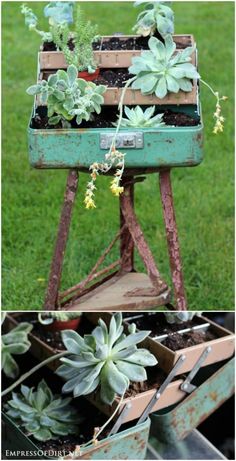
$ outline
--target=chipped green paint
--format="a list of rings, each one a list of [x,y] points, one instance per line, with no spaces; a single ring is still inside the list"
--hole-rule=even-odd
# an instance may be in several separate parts
[[[100,133],[113,133],[116,129],[34,129],[29,127],[28,131],[29,145],[29,156],[30,164],[36,168],[70,168],[87,169],[94,162],[104,162],[105,158],[106,150],[100,148]],[[123,129],[119,132],[127,132],[142,131],[144,136],[144,148],[126,149],[119,149],[126,153],[125,162],[127,168],[149,168],[196,166],[203,160],[203,124],[199,125],[190,127],[162,127],[159,129]]]
[[[185,399],[173,409],[168,411],[167,409],[151,414],[151,434],[157,437],[161,442],[168,443],[175,443],[185,437],[195,428],[209,416],[234,393],[234,380],[235,372],[234,359],[231,359],[227,364],[222,367],[202,384]]]
[[[72,459],[88,459],[92,460],[105,459],[145,459],[150,427],[150,419],[147,419],[145,422],[137,426],[134,426],[119,433],[100,441],[96,445],[92,445],[83,450],[82,455]],[[6,450],[16,450],[25,451],[29,450],[40,453],[35,459],[58,459],[58,457],[50,456],[46,456],[42,453],[34,442],[22,432],[6,414],[2,413],[3,430],[2,431],[2,451],[4,455]],[[60,447],[58,447],[58,451],[60,451]],[[11,459],[15,459],[14,455]]]

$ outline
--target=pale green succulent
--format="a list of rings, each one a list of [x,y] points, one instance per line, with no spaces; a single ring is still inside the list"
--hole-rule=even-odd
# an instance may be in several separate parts
[[[30,86],[27,90],[28,95],[39,95],[41,103],[47,106],[49,120],[49,124],[55,125],[61,121],[64,123],[64,126],[70,126],[69,122],[76,116],[76,122],[79,126],[83,120],[89,121],[93,112],[100,113],[101,111],[101,105],[105,101],[102,95],[105,91],[107,86],[101,85],[97,85],[92,82],[86,81],[77,77],[78,73],[76,66],[70,65],[67,70],[67,72],[63,70],[59,70],[54,74],[49,76],[48,81],[44,80],[35,85]]]
[[[187,312],[181,311],[183,312],[164,312],[164,317],[165,315],[166,321],[170,324],[179,324],[192,320],[195,315],[200,316],[202,312],[191,312],[185,311]]]
[[[38,320],[41,324],[46,325],[52,324],[55,321],[53,320],[64,322],[75,319],[81,316],[81,313],[79,312],[67,312],[61,311],[57,312],[56,311],[52,312],[47,312],[39,313],[38,316]]]
[[[10,378],[15,379],[19,374],[19,367],[17,363],[13,357],[13,355],[19,355],[23,354],[28,351],[31,346],[28,336],[33,327],[32,325],[26,322],[22,322],[16,327],[12,329],[9,333],[2,334],[1,338],[2,344],[1,356],[2,354],[1,366],[6,376]]]
[[[27,434],[28,435],[32,435],[36,440],[45,441],[53,439],[57,439],[61,436],[77,433],[78,431],[78,424],[81,420],[78,416],[76,409],[69,405],[71,400],[70,398],[65,398],[65,399],[58,395],[53,395],[50,389],[44,380],[43,380],[38,384],[36,392],[35,390],[24,385],[21,385],[21,393],[16,393],[12,392],[12,400],[9,400],[6,406],[7,410],[6,414],[11,418],[16,421],[19,427],[23,427]]]
[[[192,79],[196,79],[200,78],[195,66],[191,62],[191,56],[195,48],[193,47],[188,47],[182,51],[175,54],[176,46],[170,34],[165,38],[165,44],[153,36],[148,40],[149,51],[143,51],[139,57],[134,57],[132,60],[132,64],[129,68],[129,73],[136,75],[136,79],[132,82],[132,88],[136,90],[140,90],[143,95],[154,94],[161,99],[165,97],[168,92],[178,93],[181,90],[189,93],[192,89]]]
[[[139,14],[137,18],[137,22],[133,29],[136,33],[144,36],[153,35],[157,30],[164,39],[167,34],[174,34],[174,15],[173,11],[167,4],[171,2],[159,1],[146,1],[141,0],[135,2],[134,6],[138,6],[141,4],[145,4],[144,10]]]
[[[140,106],[136,106],[135,108],[131,109],[125,106],[124,111],[127,117],[128,118],[122,118],[120,127],[128,127],[147,128],[158,128],[166,124],[162,120],[164,114],[159,114],[153,117],[155,110],[155,106],[148,107],[144,112]]]
[[[116,395],[123,395],[130,385],[130,381],[144,381],[148,378],[144,367],[149,366],[153,366],[157,364],[156,358],[147,350],[142,348],[138,349],[136,345],[144,340],[150,332],[148,331],[140,331],[135,333],[135,324],[130,325],[130,334],[123,334],[122,317],[121,313],[116,313],[111,319],[109,329],[101,318],[98,325],[90,335],[85,335],[83,339],[77,332],[69,330],[62,331],[62,339],[66,349],[72,354],[67,357],[59,359],[64,363],[57,370],[57,374],[63,378],[66,382],[61,390],[66,393],[73,392],[74,397],[89,394],[99,388],[101,400],[105,403],[112,405]]]

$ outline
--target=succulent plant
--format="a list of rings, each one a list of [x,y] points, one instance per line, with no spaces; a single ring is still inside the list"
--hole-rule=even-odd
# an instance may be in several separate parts
[[[153,115],[155,111],[155,106],[148,107],[144,112],[140,106],[136,106],[135,108],[131,109],[126,106],[124,108],[125,115],[126,113],[127,118],[122,118],[120,127],[132,127],[153,128],[157,128],[166,124],[162,121],[163,114],[159,114],[153,117]]]
[[[154,1],[150,2],[141,0],[135,2],[134,6],[138,6],[141,4],[145,4],[144,10],[139,14],[137,18],[137,22],[133,29],[136,33],[144,36],[153,35],[157,30],[163,38],[168,34],[174,34],[174,14],[171,8],[166,4],[171,2],[159,1]]]
[[[64,322],[75,319],[81,316],[81,312],[58,312],[54,311],[52,312],[47,312],[39,313],[38,316],[38,320],[41,324],[46,325],[52,324],[55,320],[58,321]]]
[[[85,335],[83,339],[79,334],[74,331],[66,330],[62,331],[62,340],[67,350],[72,353],[68,357],[64,357],[60,359],[63,363],[57,370],[57,374],[67,381],[61,390],[66,393],[73,392],[74,397],[89,394],[100,387],[100,397],[102,402],[112,405],[116,395],[122,396],[128,388],[131,380],[140,382],[147,379],[146,371],[144,367],[149,366],[153,366],[157,364],[156,358],[147,350],[143,348],[138,349],[136,345],[145,339],[150,332],[148,331],[140,331],[135,334],[135,324],[130,325],[129,334],[123,334],[122,317],[121,313],[117,313],[111,317],[109,329],[103,320],[99,319],[98,326],[94,329],[90,335]]]
[[[26,322],[21,322],[18,326],[14,328],[8,333],[2,335],[2,352],[1,350],[2,358],[2,367],[3,371],[7,377],[14,379],[19,375],[19,367],[12,355],[19,355],[23,354],[28,351],[31,345],[30,341],[28,339],[28,335],[32,329],[34,327]]]
[[[192,91],[192,79],[201,78],[194,65],[190,62],[194,47],[188,47],[182,51],[175,54],[176,46],[170,34],[165,38],[165,44],[153,36],[148,40],[149,51],[143,51],[139,57],[134,57],[132,60],[132,64],[129,70],[130,73],[136,75],[136,79],[132,82],[132,88],[136,90],[141,90],[142,94],[154,94],[161,99],[165,97],[168,92],[178,93],[181,90],[187,92]]]
[[[71,33],[67,24],[58,27],[54,27],[51,29],[53,40],[58,49],[62,50],[66,61],[68,65],[72,64],[76,66],[79,71],[87,70],[90,73],[94,73],[97,67],[94,57],[92,43],[98,39],[97,30],[97,25],[92,25],[90,21],[85,20],[81,8],[77,5],[75,26],[75,30]],[[69,45],[70,37],[73,43],[73,50]]]
[[[200,316],[202,312],[185,312],[181,311],[183,312],[164,312],[164,317],[165,315],[166,321],[170,324],[179,324],[192,320],[195,315]]]
[[[12,399],[6,404],[7,412],[6,412],[9,417],[16,421],[19,426],[24,428],[28,435],[32,435],[36,440],[45,441],[58,438],[63,435],[73,434],[78,432],[77,424],[81,421],[78,416],[76,409],[69,405],[71,400],[70,398],[63,398],[58,395],[53,395],[50,389],[44,380],[43,380],[38,384],[36,392],[35,390],[24,385],[21,385],[21,393],[16,393],[12,392]]]
[[[66,126],[70,126],[69,122],[76,116],[76,121],[78,125],[84,120],[89,121],[93,112],[100,113],[101,111],[101,104],[105,101],[102,95],[105,91],[107,86],[101,85],[96,85],[92,82],[90,82],[77,78],[77,69],[74,65],[70,65],[67,70],[67,72],[63,70],[59,70],[54,74],[49,76],[48,81],[44,80],[35,85],[30,86],[27,90],[28,95],[40,95],[41,104],[47,104],[49,124],[56,125],[61,121]]]
[[[49,24],[52,25],[56,24],[73,23],[73,11],[74,3],[76,2],[70,2],[66,1],[58,2],[53,1],[46,5],[44,9],[44,16],[49,18]]]

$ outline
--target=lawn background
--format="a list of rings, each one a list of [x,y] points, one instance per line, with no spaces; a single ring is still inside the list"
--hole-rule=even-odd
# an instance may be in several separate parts
[[[189,308],[201,310],[234,310],[234,121],[233,117],[234,109],[234,2],[190,2],[173,2],[175,17],[175,33],[193,33],[196,39],[199,53],[199,65],[201,76],[230,99],[223,105],[223,113],[226,118],[224,134],[217,136],[212,134],[215,101],[206,88],[202,88],[201,95],[205,128],[204,162],[197,168],[173,169],[172,176],[176,212]],[[25,27],[18,2],[2,2],[2,76],[3,80],[2,123],[2,228],[3,232],[2,247],[2,308],[8,310],[40,309],[42,306],[66,180],[67,171],[46,171],[34,170],[29,166],[27,147],[27,128],[33,101],[25,92],[26,88],[36,81],[37,53],[41,38]],[[79,192],[74,210],[71,230],[66,255],[62,283],[63,288],[70,286],[84,277],[115,233],[118,225],[118,201],[108,192],[109,178],[98,178],[97,210],[88,212],[82,205],[87,175],[81,173]],[[162,274],[169,281],[169,268],[158,186],[156,173],[148,177],[144,183],[136,185],[136,210],[142,226]],[[88,18],[98,24],[100,33],[104,35],[116,32],[130,33],[138,11],[130,2],[83,2],[83,8]],[[47,23],[42,14],[44,2],[25,2],[27,6],[32,7],[40,19],[39,28],[46,29]],[[137,269],[143,269],[137,257]],[[108,262],[113,260],[112,254]]]

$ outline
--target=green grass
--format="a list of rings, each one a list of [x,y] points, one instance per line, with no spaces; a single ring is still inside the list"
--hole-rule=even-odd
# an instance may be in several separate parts
[[[215,101],[207,89],[202,88],[201,95],[205,128],[205,158],[203,164],[197,168],[177,169],[172,172],[173,189],[189,307],[194,310],[234,310],[234,252],[233,248],[234,232],[234,154],[233,83],[234,61],[234,2],[197,2],[174,2],[176,33],[193,33],[198,43],[200,75],[222,93],[229,97],[223,108],[226,121],[224,134],[218,136],[212,135],[214,105]],[[24,91],[36,79],[37,49],[41,41],[36,34],[28,32],[19,10],[20,4],[16,2],[2,2],[3,38],[3,122],[2,201],[3,253],[2,308],[8,310],[40,309],[43,301],[66,179],[67,171],[39,171],[29,168],[27,148],[27,126],[33,101]],[[108,178],[98,178],[97,210],[87,212],[82,205],[87,176],[81,173],[79,193],[74,211],[71,231],[66,254],[62,284],[63,288],[70,286],[86,274],[108,242],[112,239],[118,225],[118,202],[108,191]],[[162,274],[169,280],[169,269],[158,186],[156,175],[150,175],[144,183],[136,186],[136,209],[142,226]],[[130,33],[137,14],[131,2],[84,2],[83,7],[88,17],[99,25],[100,34],[106,34],[117,32]],[[43,2],[28,2],[41,19]],[[46,27],[46,20],[40,20],[40,28]],[[143,268],[137,257],[137,269]]]

